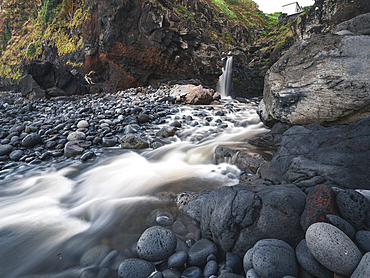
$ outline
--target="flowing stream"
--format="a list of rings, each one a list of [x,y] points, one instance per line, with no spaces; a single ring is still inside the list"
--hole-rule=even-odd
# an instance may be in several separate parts
[[[215,165],[213,159],[215,148],[221,144],[230,144],[243,142],[265,131],[255,111],[256,103],[242,104],[236,103],[233,113],[227,115],[229,119],[228,126],[221,129],[216,124],[218,119],[226,116],[214,116],[210,125],[185,126],[172,143],[155,150],[130,151],[119,148],[105,148],[94,162],[84,163],[73,161],[63,165],[46,166],[42,165],[23,166],[9,175],[0,184],[0,277],[81,277],[85,267],[80,264],[81,256],[89,249],[100,244],[105,244],[118,251],[122,260],[129,255],[131,247],[148,225],[148,214],[159,207],[176,213],[175,195],[183,191],[199,191],[205,189],[213,190],[222,186],[237,184],[240,171],[234,166],[227,164]],[[184,107],[173,119],[183,118],[187,115],[195,115],[192,107]]]
[[[222,69],[222,75],[221,75],[218,83],[217,90],[223,98],[229,97],[232,84],[233,61],[233,56],[226,56],[228,57],[222,59],[227,59],[224,63],[224,67]]]

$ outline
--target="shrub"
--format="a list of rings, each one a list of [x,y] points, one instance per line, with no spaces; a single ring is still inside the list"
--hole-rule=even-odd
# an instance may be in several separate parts
[[[30,43],[27,48],[26,53],[26,55],[30,57],[34,55],[35,55],[36,51],[36,47],[35,46],[33,43]]]

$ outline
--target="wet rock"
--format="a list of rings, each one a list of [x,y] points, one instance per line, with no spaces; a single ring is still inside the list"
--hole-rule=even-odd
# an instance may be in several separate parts
[[[298,275],[298,264],[295,257],[295,251],[290,245],[283,241],[275,239],[265,239],[257,242],[251,250],[246,253],[247,258],[243,260],[249,263],[243,265],[246,272],[250,269],[250,262],[257,274],[262,278],[278,277],[282,277],[287,275],[291,275],[295,277]]]
[[[189,249],[188,256],[188,263],[191,265],[196,266],[200,266],[205,265],[207,261],[207,257],[211,254],[217,254],[218,252],[217,247],[214,243],[207,239],[202,239],[197,242]]]
[[[117,143],[118,141],[116,137],[108,138],[107,137],[103,137],[102,140],[102,145],[105,147],[114,147]]]
[[[114,250],[107,254],[107,255],[101,262],[99,265],[99,268],[103,268],[110,267],[112,263],[113,263],[118,254],[119,253],[115,250]]]
[[[174,136],[176,133],[177,129],[176,127],[166,126],[162,128],[156,133],[156,136],[165,137],[165,138]]]
[[[87,149],[91,144],[91,142],[87,141],[71,141],[67,143],[64,148],[64,153],[65,157],[74,157],[78,155],[83,153],[85,149]]]
[[[370,231],[361,230],[356,233],[355,237],[358,244],[361,249],[366,252],[370,252]]]
[[[345,30],[350,32],[354,35],[370,35],[370,17],[369,13],[364,13],[366,14],[359,15],[347,21],[341,23],[334,27],[332,33],[335,34],[341,31]]]
[[[351,278],[359,278],[370,277],[370,252],[367,252],[362,258],[360,262],[355,270],[350,277]]]
[[[231,273],[223,273],[219,275],[218,278],[244,278],[244,276],[239,275]]]
[[[7,155],[11,153],[13,149],[13,146],[8,144],[3,144],[1,145],[0,146],[0,156],[2,156]]]
[[[22,140],[22,146],[25,147],[34,147],[34,146],[42,143],[42,138],[39,134],[33,133],[28,135]]]
[[[200,223],[203,237],[211,240],[218,245],[221,251],[225,254],[229,252],[235,253],[236,255],[243,256],[248,249],[252,248],[257,241],[266,237],[284,240],[295,247],[304,237],[303,231],[300,225],[300,216],[302,213],[305,205],[306,195],[299,189],[292,185],[267,186],[263,185],[257,186],[241,186],[223,187],[210,193],[205,192],[192,200],[179,207],[190,216],[194,216]],[[238,229],[234,229],[237,224]]]
[[[323,185],[318,185],[311,189],[307,197],[305,209],[301,217],[301,226],[305,232],[311,224],[318,222],[322,222],[326,221],[325,215],[330,214],[339,215],[335,206],[336,197],[334,191],[329,186]]]
[[[172,231],[159,226],[151,227],[144,231],[138,241],[137,249],[137,253],[140,258],[150,261],[159,261],[168,258],[172,254],[173,254],[176,248],[177,242],[175,234]]]
[[[332,277],[332,273],[317,261],[308,248],[306,242],[306,240],[302,240],[299,244],[296,249],[296,256],[299,263],[305,270],[316,277],[321,278],[330,278]]]
[[[106,245],[99,245],[90,249],[84,253],[80,260],[80,264],[84,267],[95,266],[99,264],[109,253],[110,251],[110,247]]]
[[[133,259],[127,259],[125,260],[119,265],[118,272],[119,277],[126,278],[145,278],[149,277],[151,273],[155,271],[155,268],[153,264],[144,260],[132,258]]]
[[[188,256],[186,252],[185,251],[181,251],[173,254],[168,258],[168,260],[167,264],[169,268],[179,268],[183,266],[186,262],[188,258]]]
[[[88,151],[82,155],[80,159],[83,163],[84,162],[95,156],[95,153],[91,151]]]
[[[246,278],[260,278],[260,277],[257,273],[253,268],[252,268],[248,270],[246,274]]]
[[[326,218],[329,223],[335,226],[344,232],[347,236],[353,240],[356,232],[352,225],[347,222],[347,221],[340,217],[335,215],[328,214],[327,216],[326,214]]]
[[[212,260],[208,261],[204,268],[203,275],[205,277],[209,277],[209,276],[217,274],[218,270],[218,265],[216,261],[215,260]]]
[[[164,278],[181,278],[181,273],[179,271],[171,269],[164,269],[166,270],[162,271],[162,274]]]
[[[195,266],[193,266],[186,268],[182,273],[181,278],[202,278],[202,272],[200,268]]]
[[[142,149],[150,147],[147,141],[147,140],[141,138],[140,136],[133,134],[130,133],[130,134],[125,135],[120,139],[121,143],[121,147],[125,149]]]
[[[185,93],[185,99],[184,103],[186,104],[201,105],[206,105],[210,104],[213,100],[213,97],[207,89],[204,89],[202,85],[198,85],[200,86],[189,86],[189,90]]]
[[[157,214],[156,218],[156,222],[160,225],[165,226],[169,226],[173,224],[174,219],[173,215],[167,212],[161,212]]]
[[[183,235],[183,236],[187,234],[188,232],[187,228],[181,220],[177,220],[172,224],[171,228],[176,234]]]
[[[23,150],[15,150],[13,151],[9,154],[9,158],[14,161],[18,161],[23,155],[24,154]]]
[[[370,219],[370,206],[368,200],[361,194],[354,190],[345,190],[339,192],[337,196],[337,202],[339,210],[344,219],[350,223],[356,230],[361,230],[370,228],[369,226],[370,222],[368,222]]]
[[[89,127],[89,123],[85,120],[82,120],[78,122],[77,127],[78,128],[88,128]]]
[[[139,114],[138,117],[138,121],[141,123],[145,123],[149,122],[149,115],[145,114]]]
[[[289,184],[293,183],[299,187],[310,187],[322,184],[326,181],[331,182],[345,188],[360,189],[369,189],[368,176],[370,149],[370,118],[347,125],[324,127],[315,124],[304,126],[294,126],[287,130],[283,135],[281,145],[272,160],[268,163],[261,165],[260,174],[263,179],[271,181],[275,184],[285,183]]]
[[[242,261],[239,256],[230,252],[226,253],[226,266],[232,267],[233,273],[237,274],[241,274],[243,269],[242,266]]]
[[[346,276],[350,276],[357,266],[360,261],[362,256],[360,251],[347,235],[331,224],[322,222],[313,224],[309,227],[306,233],[306,242],[309,249],[313,256],[326,268],[340,275]]]
[[[86,136],[86,134],[82,132],[80,132],[76,131],[78,132],[73,132],[68,135],[67,140],[70,141],[85,140]]]

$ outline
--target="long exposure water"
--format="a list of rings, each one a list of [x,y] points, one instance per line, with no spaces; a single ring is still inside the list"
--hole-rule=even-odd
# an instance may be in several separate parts
[[[177,215],[175,200],[176,194],[185,191],[213,190],[222,186],[237,184],[240,171],[234,166],[228,164],[214,165],[214,149],[221,144],[236,144],[242,142],[265,131],[255,111],[257,105],[253,103],[244,104],[236,103],[232,112],[222,116],[213,115],[210,125],[191,126],[184,123],[180,133],[174,138],[172,143],[154,150],[130,151],[119,148],[104,148],[95,160],[84,164],[75,160],[61,165],[33,165],[21,167],[7,176],[0,184],[0,277],[80,277],[86,268],[81,262],[81,258],[85,252],[95,246],[106,245],[112,250],[117,250],[118,254],[117,263],[130,256],[131,248],[144,229],[151,225],[148,217],[153,210],[160,208]],[[194,115],[193,107],[184,107],[170,120],[183,118],[187,115],[193,115],[194,120],[202,120]],[[229,125],[222,128],[216,124],[219,118]]]

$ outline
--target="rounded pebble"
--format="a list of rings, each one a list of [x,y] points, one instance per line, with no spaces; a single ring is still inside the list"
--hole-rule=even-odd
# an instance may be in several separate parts
[[[355,236],[357,242],[361,249],[366,252],[370,252],[370,231],[362,230],[360,231],[358,231]]]
[[[109,254],[110,250],[109,246],[105,245],[99,245],[92,248],[85,252],[83,256],[81,257],[80,264],[85,267],[96,265],[97,265]]]
[[[308,248],[314,257],[325,267],[334,272],[343,276],[350,276],[360,261],[362,256],[360,251],[357,247],[346,234],[336,227],[330,224],[322,222],[313,224],[309,227],[306,233],[306,240]]]
[[[13,146],[8,144],[3,144],[5,145],[0,145],[0,156],[7,155],[11,153],[13,149]]]
[[[188,258],[188,256],[186,252],[184,251],[180,251],[171,255],[168,259],[168,260],[167,264],[169,268],[179,268],[183,266],[186,262]]]
[[[21,143],[23,147],[33,147],[38,144],[40,144],[42,143],[42,139],[40,135],[35,133],[34,133],[27,135],[22,141],[22,143]]]
[[[352,239],[354,239],[356,231],[355,230],[352,225],[342,218],[338,216],[329,214],[330,215],[326,215],[326,219],[330,222],[329,223],[335,226],[341,230],[348,236]]]
[[[188,261],[190,265],[198,266],[205,265],[207,261],[207,257],[211,254],[217,254],[218,252],[217,246],[214,243],[207,239],[202,239],[197,242],[189,249],[188,256],[189,256]]]
[[[122,262],[119,266],[118,271],[118,275],[123,278],[148,278],[155,270],[155,268],[153,264],[147,261],[139,259],[133,258],[129,259],[127,259]]]
[[[176,248],[177,244],[177,240],[176,236],[172,231],[159,226],[151,227],[144,231],[138,241],[137,248],[137,253],[140,258],[150,261],[159,261],[168,258],[172,254],[173,254]]]
[[[357,267],[353,273],[350,277],[351,278],[361,278],[370,277],[370,252],[367,252],[362,258],[360,262]]]

